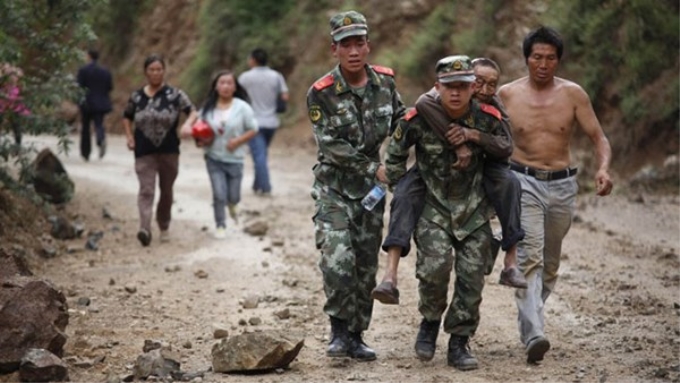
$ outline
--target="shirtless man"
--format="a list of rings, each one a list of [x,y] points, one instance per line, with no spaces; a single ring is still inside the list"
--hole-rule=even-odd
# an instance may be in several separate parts
[[[571,225],[578,188],[576,176],[577,169],[570,167],[570,141],[576,126],[580,126],[594,145],[598,168],[595,178],[597,196],[609,195],[613,186],[609,173],[611,149],[593,109],[588,95],[578,84],[555,76],[563,51],[563,42],[555,30],[545,27],[541,27],[527,34],[523,43],[523,51],[529,75],[501,87],[498,93],[511,119],[514,148],[511,158],[511,169],[515,171],[522,187],[521,225],[525,232],[525,239],[519,244],[518,264],[528,283],[527,290],[516,290],[520,339],[526,347],[528,363],[538,363],[551,346],[544,334],[544,303],[554,288],[558,274],[562,241]]]

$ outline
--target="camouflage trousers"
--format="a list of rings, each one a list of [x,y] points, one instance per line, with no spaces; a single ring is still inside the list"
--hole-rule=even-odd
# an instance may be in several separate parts
[[[427,321],[440,320],[447,307],[447,295],[451,272],[455,269],[455,280],[453,297],[444,320],[444,332],[461,336],[473,336],[480,321],[479,307],[482,300],[485,265],[491,258],[491,247],[492,233],[488,222],[469,235],[462,241],[457,240],[451,233],[427,219],[421,218],[418,223],[415,235],[417,250],[416,275],[419,281],[419,311]],[[451,250],[455,250],[455,256]]]
[[[346,321],[350,331],[359,332],[366,330],[369,326],[372,314],[373,302],[370,295],[372,290],[376,285],[376,275],[378,267],[378,255],[382,238],[384,199],[371,211],[366,211],[358,200],[350,200],[316,183],[312,192],[316,204],[316,213],[314,217],[316,246],[321,252],[319,266],[322,273],[326,300],[323,311],[328,315]]]

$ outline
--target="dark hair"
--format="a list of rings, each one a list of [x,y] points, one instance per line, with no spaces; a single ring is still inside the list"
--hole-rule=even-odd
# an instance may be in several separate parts
[[[89,49],[88,52],[89,57],[93,60],[95,61],[98,60],[99,56],[99,52],[97,50],[93,49]]]
[[[149,65],[150,65],[155,62],[160,62],[164,70],[165,68],[165,62],[162,56],[157,54],[150,54],[145,60],[143,65],[145,72]]]
[[[549,27],[542,26],[526,35],[523,44],[523,53],[526,61],[531,54],[534,44],[541,43],[550,45],[556,48],[558,60],[561,59],[563,51],[563,42],[561,37],[557,31]]]
[[[472,60],[472,67],[475,68],[479,66],[481,66],[488,67],[494,69],[500,76],[501,72],[500,66],[496,63],[496,62],[491,59],[483,57],[479,57]]]
[[[261,48],[257,48],[252,51],[250,56],[251,56],[258,65],[261,66],[267,65],[268,60],[268,56],[265,50]]]
[[[202,111],[201,115],[203,119],[207,118],[208,113],[212,112],[216,106],[219,95],[216,89],[217,81],[223,76],[231,75],[234,79],[236,87],[233,97],[241,99],[249,103],[249,98],[247,92],[239,83],[235,74],[230,70],[223,70],[216,73],[211,82],[208,94],[205,101],[202,106]]]

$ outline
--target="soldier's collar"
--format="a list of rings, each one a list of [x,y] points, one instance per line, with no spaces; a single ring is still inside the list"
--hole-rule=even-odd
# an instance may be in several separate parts
[[[346,92],[350,92],[352,89],[343,77],[339,64],[338,64],[334,70],[334,78],[335,80],[333,86],[336,94],[338,95]],[[366,63],[364,67],[367,72],[368,79],[366,87],[373,85],[380,85],[380,79],[375,71],[373,71]]]

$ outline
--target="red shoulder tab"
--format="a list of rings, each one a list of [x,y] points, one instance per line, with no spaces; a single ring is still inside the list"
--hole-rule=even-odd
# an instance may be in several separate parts
[[[394,77],[394,72],[392,68],[376,65],[372,65],[373,70],[378,73],[391,76]]]
[[[480,103],[480,108],[482,111],[495,117],[499,120],[502,120],[502,116],[500,111],[496,108],[493,106],[488,104]]]
[[[332,74],[329,74],[324,77],[316,81],[313,85],[313,86],[315,90],[320,91],[330,86],[334,83],[334,78]]]
[[[418,113],[416,109],[417,108],[411,108],[404,117],[404,120],[409,121],[417,115]]]

